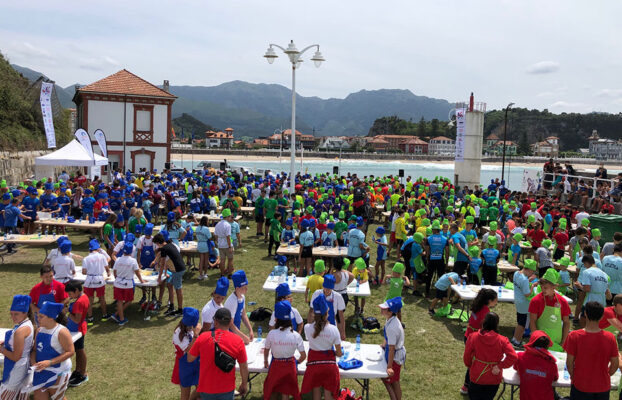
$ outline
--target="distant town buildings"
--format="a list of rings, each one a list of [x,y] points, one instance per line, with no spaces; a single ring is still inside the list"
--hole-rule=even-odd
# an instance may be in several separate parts
[[[622,159],[622,141],[617,141],[605,138],[600,138],[596,130],[593,130],[592,135],[588,138],[589,146],[589,154],[599,160],[618,160]]]
[[[428,145],[428,154],[432,155],[447,156],[455,156],[455,140],[442,136],[431,138]]]
[[[289,149],[291,142],[291,129],[288,129],[281,132],[283,133],[275,133],[267,138],[268,140],[268,148],[279,149],[277,148]],[[313,150],[316,146],[316,140],[313,135],[303,134],[300,131],[296,130],[296,141],[295,145],[298,149],[301,143],[305,150]]]
[[[319,150],[349,150],[351,146],[346,137],[327,136],[320,138],[320,143],[318,147]]]
[[[485,138],[484,143],[483,149],[484,153],[489,155],[500,156],[503,154],[503,150],[504,142],[494,133]],[[505,141],[506,151],[505,155],[517,155],[517,144],[512,141]]]
[[[402,152],[406,154],[410,154],[421,155],[428,154],[428,143],[417,137],[411,137],[410,139],[404,140],[399,144],[399,148]]]
[[[549,136],[544,140],[540,142],[535,143],[531,145],[532,153],[534,156],[547,157],[552,157],[554,158],[559,156],[559,138],[555,136]]]
[[[233,147],[234,141],[234,130],[229,127],[222,131],[217,132],[211,131],[206,131],[205,134],[206,137],[205,142],[207,148],[222,148],[229,149]]]

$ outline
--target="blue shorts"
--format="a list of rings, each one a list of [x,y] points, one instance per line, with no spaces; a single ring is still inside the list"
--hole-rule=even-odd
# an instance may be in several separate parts
[[[173,272],[170,279],[170,284],[172,284],[174,289],[178,290],[182,288],[182,279],[185,272],[185,270],[183,271],[177,272]]]

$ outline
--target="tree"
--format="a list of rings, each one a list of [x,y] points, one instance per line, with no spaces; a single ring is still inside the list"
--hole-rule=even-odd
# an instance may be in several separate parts
[[[437,137],[439,134],[439,120],[435,118],[431,120],[430,127],[430,135],[433,139],[433,137]]]
[[[529,143],[527,137],[527,132],[523,130],[521,134],[519,142],[517,151],[519,155],[530,155],[531,151]]]
[[[425,136],[426,136],[426,123],[424,118],[422,117],[419,122],[417,126],[417,133],[415,134],[421,138]]]

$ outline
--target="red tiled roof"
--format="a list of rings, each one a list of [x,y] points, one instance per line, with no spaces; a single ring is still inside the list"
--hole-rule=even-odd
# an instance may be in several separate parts
[[[447,137],[441,136],[437,136],[439,137],[435,137],[431,139],[430,138],[430,142],[435,141],[439,141],[443,140],[454,141],[453,139]]]
[[[233,128],[229,127],[225,129],[225,132],[231,131],[235,130]]]
[[[291,129],[287,129],[283,131],[283,135],[287,136],[290,135],[291,135]],[[296,136],[298,136],[302,135],[300,131],[296,130]]]
[[[176,98],[177,97],[163,90],[141,78],[124,69],[107,77],[78,89],[79,92],[90,92],[134,95],[156,97]]]
[[[368,141],[370,142],[368,143],[377,144],[388,144],[389,142],[377,136]]]
[[[417,145],[427,145],[427,142],[424,141],[417,137],[414,137],[407,140],[405,140],[400,144]]]
[[[492,134],[490,135],[485,139],[488,140],[500,140],[500,139],[496,134]]]

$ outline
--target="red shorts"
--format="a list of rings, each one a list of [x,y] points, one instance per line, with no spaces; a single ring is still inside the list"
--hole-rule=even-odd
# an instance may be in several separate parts
[[[393,376],[386,378],[382,379],[384,383],[393,383],[398,382],[400,381],[401,365],[400,365],[393,361],[392,368],[394,372]]]
[[[95,295],[98,297],[104,297],[105,295],[105,285],[102,286],[97,288],[90,288],[84,287],[84,294],[91,298]]]
[[[114,295],[113,293],[114,300],[121,301],[129,302],[133,301],[134,297],[134,289],[132,288],[126,288],[128,289],[114,287]]]
[[[395,232],[391,232],[390,237],[390,243],[396,243],[397,241],[395,234]]]

